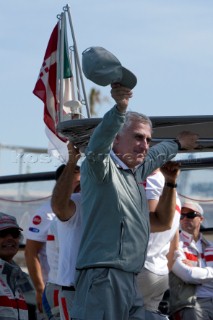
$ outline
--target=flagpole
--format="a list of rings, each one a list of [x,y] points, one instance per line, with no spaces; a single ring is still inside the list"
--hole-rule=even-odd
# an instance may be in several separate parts
[[[81,100],[80,93],[79,77],[78,67],[77,62],[75,51],[75,49],[73,45],[74,58],[75,70],[76,76],[77,92],[78,100]]]
[[[83,75],[82,74],[80,62],[78,52],[77,45],[74,32],[72,21],[71,17],[70,8],[67,3],[67,5],[64,7],[64,11],[67,11],[70,25],[72,37],[74,45],[74,52],[76,60],[77,65],[82,87],[84,98],[85,103],[87,112],[88,119],[89,118],[91,117],[89,108],[87,98],[86,92],[83,79]]]
[[[64,39],[65,21],[65,14],[63,13],[61,13],[61,20],[60,18],[61,24],[59,41],[60,47],[59,59],[60,63],[60,83],[59,102],[59,122],[63,121],[63,102],[64,104],[63,97],[63,84],[64,66]]]
[[[73,60],[72,51],[72,47],[70,47],[69,50],[69,55],[71,67],[71,70],[73,70]],[[73,81],[71,81],[71,89],[73,100],[77,99],[76,98],[76,94]],[[80,100],[79,98],[78,100]]]
[[[57,106],[56,109],[57,111],[55,124],[57,127],[57,123],[59,123],[61,121],[60,116],[60,96],[59,83],[60,73],[59,69],[60,63],[59,65],[60,57],[60,53],[58,49],[56,52],[56,60],[57,64],[56,75],[56,102]],[[61,15],[58,14],[57,17],[59,21],[58,22],[58,33],[57,48],[60,48],[60,25]]]

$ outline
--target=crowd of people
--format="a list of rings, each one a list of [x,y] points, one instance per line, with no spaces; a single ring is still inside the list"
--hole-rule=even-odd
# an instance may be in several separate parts
[[[152,124],[147,116],[134,112],[127,111],[129,100],[132,96],[132,91],[118,84],[112,84],[111,94],[116,103],[114,107],[107,112],[91,136],[82,165],[78,166],[80,154],[71,141],[68,145],[69,157],[67,164],[60,168],[52,194],[51,201],[34,215],[28,229],[25,253],[26,261],[31,279],[26,278],[29,284],[29,292],[34,287],[34,297],[37,307],[37,319],[114,320],[191,319],[213,319],[213,245],[202,236],[199,229],[205,215],[200,205],[196,202],[188,201],[181,203],[176,190],[178,177],[180,170],[178,163],[171,161],[180,149],[191,150],[196,147],[197,135],[189,132],[182,133],[173,141],[165,141],[150,147],[152,136]],[[0,319],[31,319],[27,313],[28,307],[25,292],[18,281],[13,281],[5,274],[15,269],[14,279],[19,280],[20,268],[12,262],[13,256],[17,253],[21,230],[13,216],[1,213],[0,218],[0,274],[1,288]],[[164,294],[169,288],[170,292],[170,308],[167,315],[161,312],[159,306]],[[3,317],[1,310],[5,313]]]

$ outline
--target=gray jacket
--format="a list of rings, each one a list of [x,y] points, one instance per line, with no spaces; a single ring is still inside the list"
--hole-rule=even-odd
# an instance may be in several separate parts
[[[108,267],[117,268],[129,272],[139,273],[143,266],[146,255],[147,246],[150,232],[148,207],[145,192],[142,183],[151,172],[176,155],[178,148],[177,142],[163,142],[149,149],[149,151],[145,161],[140,165],[134,173],[130,170],[124,170],[111,158],[110,153],[113,141],[117,133],[123,124],[125,119],[125,114],[121,113],[115,107],[106,113],[102,121],[95,130],[90,140],[86,153],[86,158],[82,164],[81,169],[82,207],[82,220],[84,229],[77,262],[77,269],[96,267]]]

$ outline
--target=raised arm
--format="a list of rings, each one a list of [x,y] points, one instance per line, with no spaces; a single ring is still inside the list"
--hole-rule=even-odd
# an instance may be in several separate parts
[[[175,188],[177,178],[179,174],[179,164],[174,162],[168,162],[160,169],[164,175],[165,179],[165,184],[163,190],[156,208],[154,212],[150,212],[150,220],[151,232],[159,232],[167,230],[171,228],[175,212],[176,204],[176,186]]]
[[[108,155],[110,151],[115,137],[118,132],[123,124],[125,119],[125,113],[128,106],[128,102],[132,95],[132,90],[128,89],[117,84],[112,85],[111,93],[112,97],[115,101],[116,105],[107,112],[104,116],[101,122],[95,129],[90,139],[86,153],[87,158],[91,163],[95,161],[103,160]]]
[[[80,156],[79,151],[74,147],[73,143],[69,142],[68,146],[69,158],[65,168],[56,183],[52,195],[51,204],[53,211],[60,220],[65,221],[70,219],[74,214],[76,209],[74,201],[71,200],[71,196],[75,188],[75,184],[78,183],[80,184],[78,176],[76,178],[76,174],[79,175],[79,172],[76,172],[76,165],[78,160]]]
[[[107,112],[104,116],[102,120],[99,124],[95,129],[89,141],[88,146],[85,153],[87,159],[82,163],[82,167],[83,179],[84,177],[84,172],[89,173],[89,178],[101,182],[105,179],[107,181],[106,177],[108,173],[108,165],[113,142],[117,134],[123,125],[125,120],[125,115],[129,100],[132,96],[132,92],[130,89],[123,87],[118,84],[112,84],[111,94],[116,103],[116,105]]]

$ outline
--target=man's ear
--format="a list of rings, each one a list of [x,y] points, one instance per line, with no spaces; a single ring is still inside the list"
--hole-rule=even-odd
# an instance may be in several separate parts
[[[113,150],[116,154],[117,150],[117,147],[119,143],[119,136],[118,133],[114,139],[113,144]]]
[[[202,215],[200,218],[201,220],[201,224],[203,222],[204,218]]]

